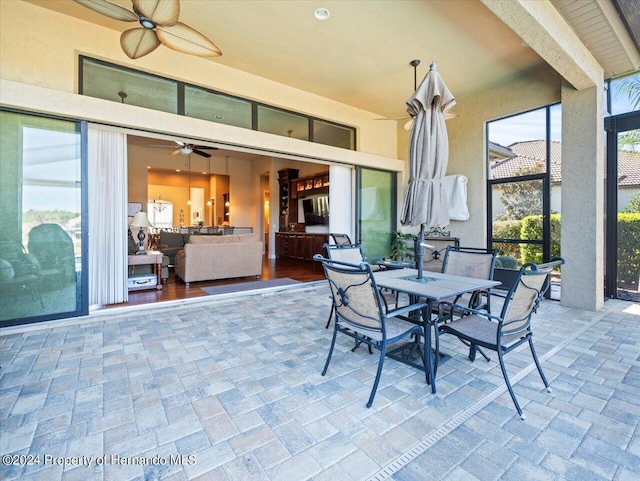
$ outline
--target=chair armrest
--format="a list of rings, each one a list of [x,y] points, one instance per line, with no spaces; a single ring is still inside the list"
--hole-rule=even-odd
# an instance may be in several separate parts
[[[386,317],[395,317],[404,315],[414,311],[420,310],[428,307],[427,303],[418,303],[407,306],[391,311],[386,314]]]
[[[467,314],[473,314],[490,319],[498,321],[503,321],[500,317],[481,310],[471,308],[461,305],[445,301],[441,301],[438,306],[439,311],[438,314],[440,320],[443,320],[445,318],[444,311],[444,307],[447,306],[450,308],[450,312],[448,318],[452,317],[454,310],[461,311]]]

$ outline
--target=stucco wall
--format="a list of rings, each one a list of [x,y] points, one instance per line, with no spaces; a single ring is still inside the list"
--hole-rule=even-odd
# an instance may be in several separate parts
[[[352,126],[357,128],[358,151],[394,158],[396,153],[396,129],[392,122],[373,121],[378,115],[348,106],[313,94],[236,70],[207,59],[181,54],[166,48],[159,48],[152,54],[137,60],[130,60],[120,49],[118,32],[51,11],[28,3],[15,1],[1,1],[0,6],[0,44],[2,48],[2,66],[0,78],[70,93],[77,92],[78,66],[78,53],[175,79],[182,80],[235,95],[253,99]]]

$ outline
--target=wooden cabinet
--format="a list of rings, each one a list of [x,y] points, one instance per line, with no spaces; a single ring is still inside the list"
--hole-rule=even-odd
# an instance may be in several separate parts
[[[279,231],[283,232],[290,231],[290,226],[298,224],[298,199],[316,195],[329,194],[329,172],[323,172],[305,177],[298,177],[299,170],[295,169],[284,169],[278,171],[279,191]]]
[[[278,171],[279,191],[279,231],[285,231],[289,229],[289,224],[297,222],[298,213],[297,212],[297,201],[292,201],[291,190],[290,192],[292,180],[298,177],[299,170],[295,169],[285,169]]]
[[[308,195],[321,194],[328,194],[329,190],[329,172],[315,174],[315,175],[297,179],[292,182],[290,194],[292,198],[304,197]]]
[[[286,257],[304,260],[312,260],[314,254],[323,254],[323,245],[328,242],[328,234],[303,233],[287,232],[276,233],[276,257]]]

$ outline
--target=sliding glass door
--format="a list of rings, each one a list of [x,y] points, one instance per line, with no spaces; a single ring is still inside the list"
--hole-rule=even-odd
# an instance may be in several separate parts
[[[362,245],[368,261],[372,262],[390,255],[390,247],[393,233],[396,229],[396,214],[397,210],[396,191],[397,174],[393,172],[358,167],[356,171],[357,191],[357,238]]]
[[[0,326],[67,317],[87,313],[83,271],[84,247],[83,168],[80,123],[0,110],[0,238]]]
[[[617,298],[640,302],[640,151],[638,151],[640,135],[640,111],[625,114],[607,118],[605,124],[607,132],[607,211],[605,229],[606,233],[605,266],[605,295],[610,298]]]

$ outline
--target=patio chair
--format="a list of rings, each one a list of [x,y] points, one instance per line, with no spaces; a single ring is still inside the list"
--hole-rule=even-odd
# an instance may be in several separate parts
[[[347,234],[341,233],[331,233],[330,235],[335,245],[340,246],[347,245],[351,245],[352,243],[349,236]]]
[[[366,262],[364,253],[360,244],[348,244],[338,245],[324,244],[325,250],[329,259],[356,265]],[[389,297],[383,294],[383,299],[386,308],[388,305],[388,301],[391,300],[397,306],[397,298],[391,293],[394,299],[389,299]],[[326,326],[327,329],[330,326],[333,315],[333,304],[332,306]],[[378,270],[379,266],[371,266],[373,271]]]
[[[442,267],[442,273],[467,277],[471,277],[481,279],[493,279],[496,257],[499,249],[490,249],[482,248],[447,246]],[[474,292],[460,295],[454,299],[447,299],[448,302],[465,305],[475,309],[486,309],[490,312],[490,292]],[[483,296],[485,300],[483,305]]]
[[[436,331],[436,350],[439,350],[439,334],[452,334],[468,345],[479,346],[496,351],[504,379],[516,409],[521,419],[525,419],[508,377],[503,357],[523,343],[528,342],[538,371],[547,390],[551,391],[536,354],[532,340],[531,317],[538,307],[550,284],[549,277],[554,267],[564,263],[564,259],[556,259],[550,262],[538,265],[531,263],[524,264],[519,271],[516,281],[509,291],[500,315],[495,315],[461,305],[449,304],[449,314],[445,313],[445,303],[440,303],[439,316],[444,320],[447,316],[451,322],[438,324]],[[454,310],[467,314],[459,319],[453,319]]]
[[[484,279],[493,279],[496,257],[499,249],[492,249],[468,247],[448,246],[445,251],[442,272],[447,274]],[[444,299],[446,303],[443,308],[448,315],[447,304],[458,304],[475,309],[484,309],[490,312],[490,291],[478,291],[471,293],[464,293],[452,299]],[[488,361],[489,357],[476,345],[470,344],[469,358],[474,359],[477,351]],[[438,312],[439,306],[434,304],[434,311]],[[437,322],[445,322],[439,318]]]
[[[447,247],[451,246],[455,247],[459,247],[459,238],[447,236],[428,236],[424,238],[424,243],[427,246],[418,246],[416,241],[414,247],[414,258],[417,259],[417,249],[424,248],[423,255],[423,268],[425,271],[438,272],[442,272],[443,263]]]
[[[425,346],[419,343],[420,336],[425,338],[422,326],[409,321],[407,316],[419,311],[424,315],[425,303],[418,303],[390,312],[386,312],[370,266],[368,263],[354,264],[327,259],[316,253],[314,260],[322,262],[325,274],[331,289],[335,318],[334,331],[328,356],[322,374],[326,374],[331,360],[338,332],[354,338],[357,345],[364,343],[380,352],[376,376],[366,407],[371,407],[377,390],[388,345],[415,335],[423,363],[425,363]]]

